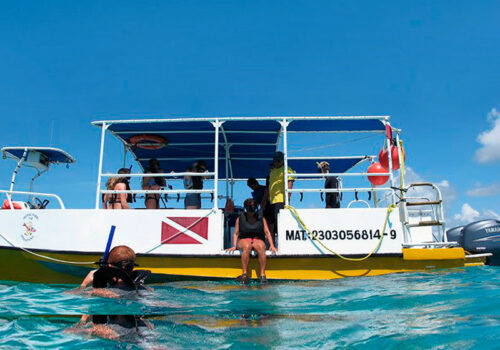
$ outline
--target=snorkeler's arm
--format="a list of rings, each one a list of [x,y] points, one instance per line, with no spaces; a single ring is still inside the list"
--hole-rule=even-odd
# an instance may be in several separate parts
[[[268,227],[267,220],[264,218],[262,218],[263,222],[264,232],[266,237],[268,241],[270,246],[270,250],[274,253],[278,252],[277,251],[277,250],[274,245],[274,244],[270,231]]]
[[[91,315],[82,315],[78,324],[79,325],[84,325],[89,322],[89,321],[91,317]]]
[[[130,209],[130,207],[127,201],[127,193],[121,193],[119,194],[120,198],[120,203],[122,207],[122,209]],[[126,190],[126,186],[124,183],[120,183],[115,186],[115,190]]]
[[[119,298],[120,296],[116,293],[109,289],[103,288],[93,288],[95,289],[91,290],[89,294],[93,296],[95,296],[107,298]]]
[[[86,288],[87,287],[93,283],[93,280],[94,274],[96,270],[93,270],[89,272],[82,282],[80,286],[80,289]]]
[[[233,247],[232,247],[226,250],[229,251],[234,251],[238,248],[236,248],[237,244],[239,229],[239,218],[237,218],[235,225],[233,236]]]

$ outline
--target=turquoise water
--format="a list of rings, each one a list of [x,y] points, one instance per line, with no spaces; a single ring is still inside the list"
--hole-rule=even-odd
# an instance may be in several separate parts
[[[117,300],[67,293],[74,286],[0,282],[0,348],[35,348],[92,349],[111,348],[138,349],[142,348],[163,349],[215,349],[274,348],[278,349],[301,348],[412,349],[500,349],[500,267],[474,267],[466,269],[443,270],[430,273],[414,273],[345,279],[326,282],[278,283],[244,286],[231,282],[175,282],[154,286],[154,291],[146,293],[138,298],[128,294]],[[140,328],[139,333],[117,327],[116,331],[124,335],[118,340],[106,340],[88,334],[88,328],[75,327],[81,314],[141,314],[154,325],[154,329]]]

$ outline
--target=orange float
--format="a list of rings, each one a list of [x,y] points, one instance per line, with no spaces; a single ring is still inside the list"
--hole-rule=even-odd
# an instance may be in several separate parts
[[[391,150],[392,168],[393,171],[398,170],[400,167],[399,157],[398,150],[397,146],[391,146]],[[378,157],[380,163],[385,169],[389,169],[388,151],[388,147],[380,150]],[[402,156],[402,160],[404,163],[405,159],[405,155],[404,150],[401,146]]]
[[[372,185],[377,186],[383,185],[384,184],[388,181],[389,177],[388,175],[368,175],[368,179]],[[371,164],[367,171],[370,174],[374,174],[387,173],[388,171],[387,169],[383,167],[379,162]]]
[[[160,136],[143,134],[144,135],[136,135],[130,138],[129,142],[133,147],[137,147],[142,149],[153,150],[158,150],[168,145],[167,140]]]

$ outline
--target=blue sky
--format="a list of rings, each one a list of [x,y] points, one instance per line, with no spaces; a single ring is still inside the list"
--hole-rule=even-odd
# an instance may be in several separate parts
[[[37,190],[59,192],[69,207],[84,208],[93,205],[100,132],[89,123],[97,119],[180,116],[243,115],[391,115],[393,125],[402,128],[412,176],[447,186],[448,218],[459,222],[500,213],[499,195],[500,131],[500,97],[498,1],[313,1],[139,1],[76,2],[58,1],[0,1],[0,113],[3,145],[52,145],[68,150],[79,162],[70,169],[53,169],[50,175],[39,180]],[[0,178],[7,188],[13,166],[13,162],[3,161],[0,165]]]

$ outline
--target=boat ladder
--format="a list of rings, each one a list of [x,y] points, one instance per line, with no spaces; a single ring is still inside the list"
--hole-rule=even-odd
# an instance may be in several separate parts
[[[456,246],[456,242],[448,242],[446,237],[445,224],[442,195],[438,187],[432,183],[423,182],[413,183],[409,185],[401,191],[402,195],[400,204],[401,210],[402,220],[405,232],[405,240],[404,247],[445,247]],[[433,240],[427,241],[414,242],[417,235],[418,228],[431,227]],[[410,190],[418,196],[412,197],[407,195]],[[419,217],[415,218],[416,213]],[[418,220],[409,219],[414,218]]]

